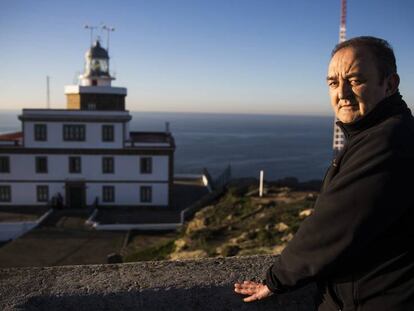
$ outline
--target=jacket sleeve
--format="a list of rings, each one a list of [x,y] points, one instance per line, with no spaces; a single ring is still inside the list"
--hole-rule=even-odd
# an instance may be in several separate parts
[[[394,225],[405,213],[410,201],[409,196],[410,192],[408,184],[403,178],[412,176],[414,170],[406,164],[413,160],[412,153],[404,151],[396,144],[392,134],[368,135],[363,139],[350,145],[341,162],[336,173],[321,193],[316,201],[314,213],[303,221],[298,231],[274,264],[268,271],[266,277],[266,283],[273,292],[283,292],[298,287],[324,275],[328,275],[336,269],[341,269],[341,263],[361,253],[368,245]]]

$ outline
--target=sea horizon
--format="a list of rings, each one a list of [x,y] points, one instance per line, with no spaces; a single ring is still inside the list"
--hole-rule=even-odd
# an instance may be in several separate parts
[[[333,116],[311,116],[258,114],[183,112],[154,112],[130,111],[133,118],[130,123],[130,131],[166,131],[166,121],[176,141],[175,164],[175,174],[186,173],[201,174],[205,167],[213,177],[218,176],[229,164],[232,168],[232,177],[236,178],[247,177],[259,177],[260,170],[264,170],[264,180],[275,180],[287,177],[294,177],[301,181],[322,179],[332,156],[332,140]],[[20,122],[17,117],[22,110],[2,110],[0,114],[0,133],[16,131],[21,131]]]

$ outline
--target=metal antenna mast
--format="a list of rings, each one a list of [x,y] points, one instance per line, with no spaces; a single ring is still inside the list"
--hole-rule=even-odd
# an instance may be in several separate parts
[[[344,42],[346,39],[346,0],[341,0],[341,12],[340,27],[339,38],[339,42]]]
[[[338,121],[339,120],[335,118],[334,123],[333,145],[333,147],[334,157],[344,146],[345,141],[345,137],[343,133],[340,128],[336,125],[336,121]],[[340,22],[339,39],[339,43],[344,42],[346,39],[346,12],[347,14],[346,5],[346,0],[341,0],[341,13]]]
[[[107,31],[107,51],[109,55],[109,48],[110,36],[110,32],[116,31],[114,27],[110,27],[106,25],[104,25],[103,24],[102,29]]]
[[[94,29],[95,29],[99,28],[97,26],[85,25],[84,28],[86,29],[90,29],[90,43],[92,47],[93,44],[93,33]]]

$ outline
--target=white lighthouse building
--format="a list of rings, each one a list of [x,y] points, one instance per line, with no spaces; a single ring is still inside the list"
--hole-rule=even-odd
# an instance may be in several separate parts
[[[21,132],[0,135],[0,206],[33,206],[50,205],[52,201],[61,201],[64,206],[70,208],[79,208],[95,205],[112,207],[123,206],[136,208],[153,206],[166,208],[170,205],[173,179],[173,159],[175,148],[174,140],[168,129],[164,132],[130,132],[129,127],[131,116],[125,106],[126,88],[111,86],[113,79],[109,73],[109,54],[97,40],[86,53],[85,69],[79,80],[79,84],[66,86],[67,109],[24,109],[19,117],[21,124]]]

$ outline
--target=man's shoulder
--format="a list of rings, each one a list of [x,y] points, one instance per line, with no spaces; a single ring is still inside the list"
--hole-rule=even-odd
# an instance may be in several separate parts
[[[367,133],[368,134],[367,138],[380,141],[383,143],[388,143],[393,146],[400,145],[412,145],[414,148],[414,119],[410,112],[410,114],[398,114],[391,117],[385,120],[376,126],[370,129]]]

